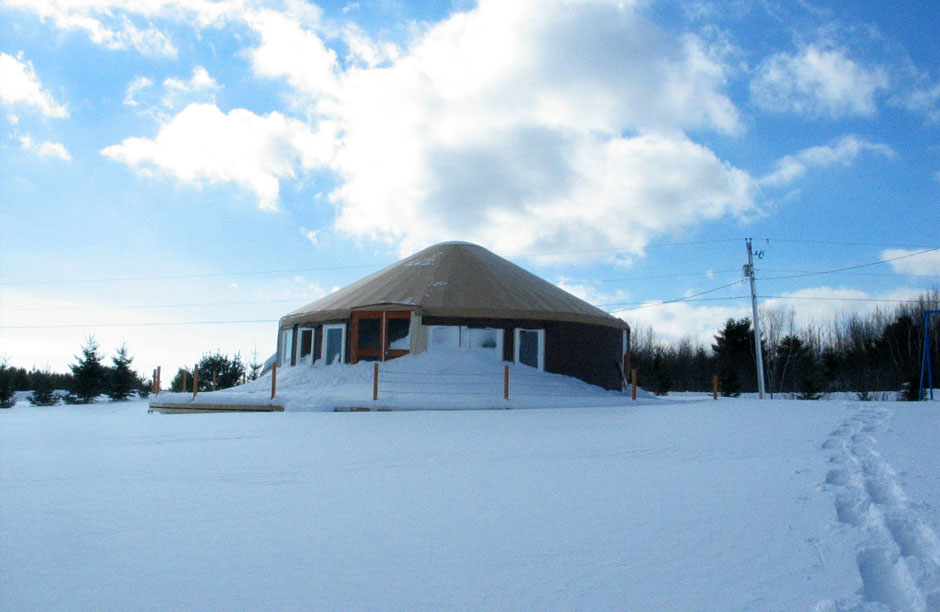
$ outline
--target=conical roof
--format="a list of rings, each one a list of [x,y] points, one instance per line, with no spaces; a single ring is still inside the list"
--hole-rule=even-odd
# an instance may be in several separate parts
[[[281,325],[348,318],[351,312],[357,310],[384,309],[395,306],[419,309],[423,315],[447,317],[500,318],[568,321],[628,329],[626,323],[478,245],[460,242],[444,242],[427,248],[284,316]]]

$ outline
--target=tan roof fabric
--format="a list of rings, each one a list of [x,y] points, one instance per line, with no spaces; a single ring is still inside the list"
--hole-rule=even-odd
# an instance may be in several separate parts
[[[434,245],[368,276],[348,286],[290,313],[281,319],[281,325],[349,318],[352,310],[385,309],[393,307],[416,308],[425,315],[449,317],[504,318],[571,321],[628,329],[627,324],[567,292],[480,246],[468,243],[449,242]]]

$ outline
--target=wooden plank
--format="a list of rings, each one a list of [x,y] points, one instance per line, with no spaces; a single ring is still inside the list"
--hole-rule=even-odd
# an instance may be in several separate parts
[[[264,405],[222,404],[204,404],[161,402],[150,403],[149,412],[174,413],[198,413],[221,412],[284,412],[284,406]]]

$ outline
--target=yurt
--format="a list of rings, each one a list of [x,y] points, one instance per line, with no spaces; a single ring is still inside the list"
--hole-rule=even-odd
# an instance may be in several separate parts
[[[515,363],[548,372],[572,376],[607,389],[622,389],[624,357],[629,348],[629,328],[628,324],[480,246],[462,242],[445,242],[425,249],[280,318],[277,357],[279,366],[323,366],[364,361],[385,361],[410,354],[451,350],[477,351],[498,361]]]

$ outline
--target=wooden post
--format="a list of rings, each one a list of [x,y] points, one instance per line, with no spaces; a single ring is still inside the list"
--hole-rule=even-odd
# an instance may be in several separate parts
[[[713,375],[713,399],[717,401],[718,395],[718,377],[717,375]]]
[[[243,385],[247,383],[247,373],[243,371],[242,382]]]
[[[182,392],[186,392],[187,388],[188,378],[188,373],[184,368],[183,372],[182,387]]]
[[[159,393],[161,389],[161,368],[162,367],[158,366],[155,371],[155,383],[156,387],[155,389],[155,393]]]
[[[503,386],[503,390],[504,400],[509,400],[509,366],[507,363],[504,367]]]
[[[194,400],[198,392],[199,370],[198,364],[194,367],[193,382],[193,398]]]
[[[277,365],[276,360],[272,367],[271,391],[271,399],[274,399],[276,395],[276,389],[277,369]]]
[[[632,400],[636,401],[637,397],[637,383],[638,373],[637,369],[632,369]]]
[[[373,368],[373,401],[377,401],[378,397],[378,383],[379,365],[376,361]]]
[[[157,392],[157,386],[156,369],[154,369],[152,374],[151,391],[152,393],[156,394]]]
[[[212,378],[212,389],[214,392],[217,388],[217,372],[213,371]]]

